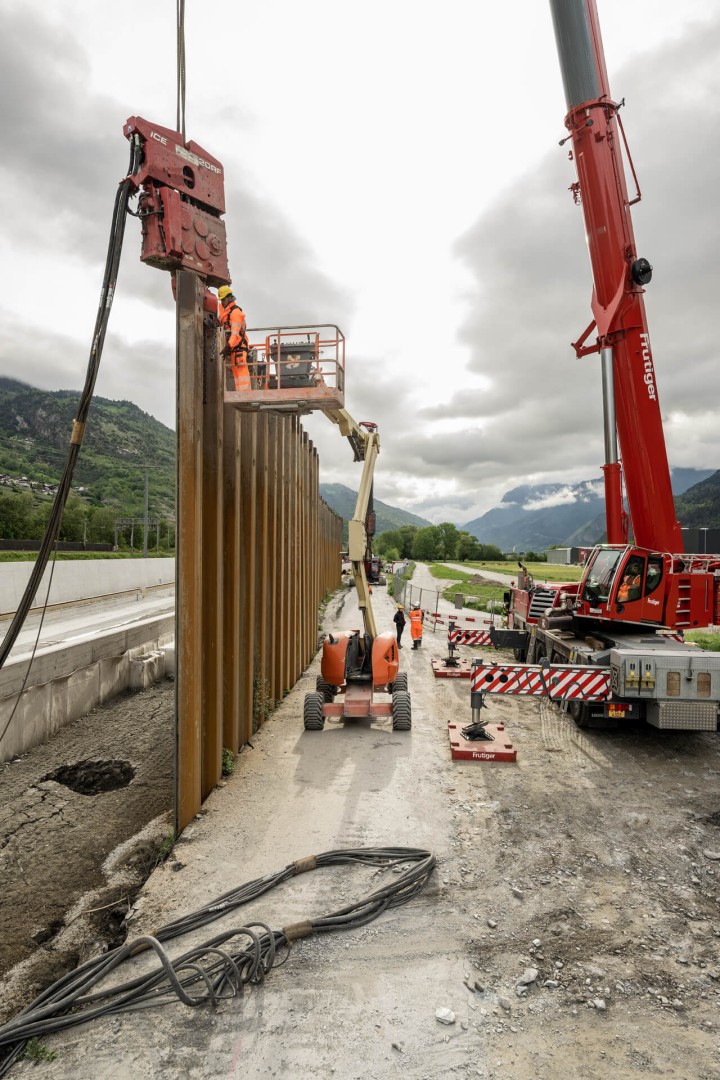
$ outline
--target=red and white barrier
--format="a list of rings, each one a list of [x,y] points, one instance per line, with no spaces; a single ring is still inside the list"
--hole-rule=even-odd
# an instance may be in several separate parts
[[[442,623],[453,623],[457,625],[460,623],[479,623],[483,625],[493,625],[493,620],[490,618],[480,618],[443,614],[437,613],[427,613],[428,618],[435,620],[435,624]]]
[[[500,693],[530,696],[546,696],[554,700],[606,701],[611,695],[609,669],[572,665],[553,665],[544,669],[536,665],[508,664],[490,664],[474,663],[471,679],[471,692]]]
[[[480,630],[461,629],[448,630],[448,642],[453,645],[465,645],[484,646],[492,644],[489,631]]]

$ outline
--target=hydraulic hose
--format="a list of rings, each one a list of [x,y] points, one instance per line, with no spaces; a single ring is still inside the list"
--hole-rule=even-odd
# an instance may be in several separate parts
[[[5,1049],[5,1057],[0,1062],[0,1077],[5,1076],[29,1039],[41,1037],[85,1023],[95,1018],[165,1004],[176,999],[189,1007],[218,1003],[222,999],[236,996],[246,984],[260,984],[273,967],[286,962],[293,943],[304,937],[364,926],[385,911],[412,900],[427,883],[437,862],[434,853],[417,848],[391,847],[331,851],[292,862],[279,871],[253,880],[220,896],[215,901],[161,928],[153,935],[144,935],[91,960],[52,984],[18,1015],[0,1028],[0,1053]],[[228,914],[293,877],[310,870],[349,864],[402,870],[389,884],[329,915],[291,924],[277,931],[260,922],[228,929],[173,960],[162,945]],[[101,987],[109,975],[134,956],[152,950],[159,962],[156,967],[124,983]]]
[[[137,173],[140,163],[140,141],[133,140],[128,175],[120,185],[116,195],[102,287],[84,386],[79,402],[71,436],[69,453],[55,497],[47,526],[33,570],[15,614],[0,647],[0,669],[3,667],[18,637],[30,609],[57,538],[75,467],[82,443],[100,363],[111,309],[114,297],[122,249],[129,199],[137,188],[131,177]]]

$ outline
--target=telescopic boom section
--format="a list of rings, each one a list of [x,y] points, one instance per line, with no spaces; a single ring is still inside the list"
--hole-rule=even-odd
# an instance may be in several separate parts
[[[642,288],[651,278],[651,266],[637,255],[620,144],[619,105],[611,99],[595,0],[550,0],[568,110],[565,122],[571,137],[578,178],[572,193],[582,205],[594,282],[592,309],[594,320],[575,345],[578,357],[597,350],[603,355],[606,390],[606,508],[609,543],[622,543],[628,539],[622,513],[620,465],[612,451],[616,428],[622,457],[624,480],[635,544],[647,548],[678,553],[683,550],[682,533],[676,518]],[[597,332],[596,345],[584,345],[595,327]]]
[[[363,618],[365,634],[369,634],[374,639],[378,635],[373,612],[365,567],[368,546],[367,523],[368,508],[370,503],[375,465],[379,452],[379,437],[376,424],[368,422],[359,423],[344,409],[329,410],[325,411],[329,419],[339,427],[341,434],[347,438],[353,450],[355,461],[363,460],[363,468],[354,515],[348,523],[348,549],[357,595],[357,602]]]

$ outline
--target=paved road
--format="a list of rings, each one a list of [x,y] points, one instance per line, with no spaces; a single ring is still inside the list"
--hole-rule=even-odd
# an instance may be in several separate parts
[[[485,569],[480,570],[474,567],[469,567],[465,564],[443,563],[450,569],[466,573],[475,571],[487,580],[496,582],[502,584],[508,584],[512,581],[517,581],[517,568],[505,574],[485,570]]]
[[[43,622],[37,653],[64,644],[74,644],[114,630],[125,629],[143,620],[159,615],[172,613],[175,601],[175,588],[173,584],[129,594],[105,597],[95,600],[64,604],[48,611]],[[10,656],[15,661],[31,655],[37,638],[41,615],[31,615],[26,621]],[[0,641],[10,625],[10,619],[0,620]]]
[[[426,564],[417,563],[406,596],[406,601],[419,602],[423,610],[475,621],[490,617],[486,613],[467,607],[457,608],[453,602],[443,598],[442,593],[449,586],[453,585],[453,579],[439,579],[433,576]],[[451,564],[443,564],[452,569],[462,569],[466,574],[469,569]],[[511,579],[496,575],[497,580],[508,584]],[[462,582],[456,582],[458,593],[462,593]]]

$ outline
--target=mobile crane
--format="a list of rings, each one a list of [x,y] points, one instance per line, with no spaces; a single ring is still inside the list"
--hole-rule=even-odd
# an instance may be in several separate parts
[[[250,389],[225,389],[225,401],[246,412],[260,409],[287,410],[302,414],[319,408],[349,441],[355,460],[364,462],[355,510],[348,529],[348,552],[364,628],[328,634],[323,644],[321,667],[314,692],[306,694],[304,701],[304,730],[322,730],[327,716],[347,719],[391,717],[393,730],[406,731],[411,729],[411,704],[406,672],[399,673],[399,656],[395,635],[389,632],[378,633],[371,604],[369,583],[375,583],[379,560],[372,556],[371,539],[374,529],[372,491],[374,470],[380,447],[377,425],[368,421],[357,423],[344,407],[345,365],[345,339],[339,327],[330,324],[322,326],[264,327],[248,330]],[[391,695],[389,699],[378,700],[379,693]]]
[[[571,189],[575,203],[582,207],[593,276],[592,321],[573,345],[578,358],[599,352],[602,378],[605,454],[604,472],[607,542],[591,551],[580,583],[536,586],[523,569],[516,586],[505,595],[509,629],[492,634],[494,643],[513,646],[519,665],[476,665],[471,681],[474,713],[487,692],[546,694],[563,702],[579,726],[599,726],[620,720],[642,718],[660,729],[717,730],[720,704],[720,653],[702,651],[683,641],[683,631],[720,622],[720,555],[684,555],[681,527],[676,520],[643,293],[652,276],[651,263],[637,255],[630,209],[641,197],[617,103],[610,94],[595,0],[550,0],[568,111],[565,124],[577,175]],[[629,197],[621,152],[624,145],[637,192]]]

